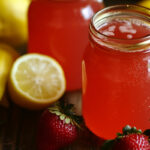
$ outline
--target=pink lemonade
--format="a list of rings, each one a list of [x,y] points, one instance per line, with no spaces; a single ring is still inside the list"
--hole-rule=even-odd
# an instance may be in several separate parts
[[[90,43],[86,51],[82,65],[83,69],[83,115],[85,119],[86,124],[89,128],[93,132],[100,137],[107,139],[111,139],[116,137],[116,133],[121,132],[122,128],[127,125],[134,126],[142,130],[150,128],[150,40],[150,20],[146,18],[146,14],[139,14],[142,16],[138,18],[135,14],[133,18],[130,10],[126,10],[126,14],[116,16],[112,16],[103,22],[98,23],[98,19],[95,26],[95,21],[99,14],[112,9],[114,12],[115,7],[112,7],[97,13],[94,17],[91,24],[90,33]],[[140,12],[135,12],[137,15]],[[131,6],[136,8],[138,6]],[[120,7],[126,7],[125,5]]]
[[[81,83],[82,85],[81,78],[81,65],[83,54],[88,43],[88,29],[90,20],[94,13],[103,8],[103,0],[36,0],[31,3],[29,10],[29,53],[37,52],[51,56],[55,58],[62,66],[64,70],[67,81],[67,90],[76,90],[81,89]]]

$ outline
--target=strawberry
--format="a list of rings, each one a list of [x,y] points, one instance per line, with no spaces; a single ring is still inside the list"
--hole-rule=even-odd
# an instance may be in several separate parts
[[[123,136],[121,139],[117,140],[117,141],[114,146],[113,149],[114,150],[150,150],[150,145],[148,141],[148,137],[142,134],[138,134],[134,133],[135,134],[131,134]]]
[[[57,150],[64,147],[69,145],[70,144],[74,141],[75,141],[78,136],[79,122],[83,119],[80,117],[75,115],[73,111],[73,105],[64,103],[64,101],[61,101],[54,106],[45,110],[40,119],[38,131],[38,140],[37,147],[38,145],[38,150]]]
[[[124,128],[123,129],[123,133],[118,133],[118,135],[116,139],[114,140],[110,140],[105,143],[102,148],[102,150],[150,150],[149,136],[144,133],[148,133],[146,132],[142,133],[142,131],[141,130],[137,130],[134,126],[132,129],[129,125]]]

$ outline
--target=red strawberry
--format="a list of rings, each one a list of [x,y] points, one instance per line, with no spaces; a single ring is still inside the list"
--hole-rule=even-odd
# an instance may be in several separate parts
[[[118,134],[117,138],[114,140],[110,140],[108,141],[103,145],[102,150],[150,150],[149,136],[145,135],[146,132],[144,133],[143,134],[141,130],[137,130],[135,127],[131,128],[130,126],[126,126],[123,130],[123,134],[119,133]]]
[[[63,102],[59,103],[58,103],[53,107],[52,107],[45,111],[42,115],[39,123],[38,134],[38,140],[37,147],[38,145],[38,150],[57,150],[66,146],[72,143],[78,136],[78,128],[77,123],[80,119],[80,117],[76,116],[73,112],[72,110],[73,106],[72,104],[66,104]]]
[[[148,139],[148,137],[146,135],[142,134],[137,134],[136,133],[132,134],[126,135],[116,141],[114,145],[113,150],[150,150],[150,145]]]

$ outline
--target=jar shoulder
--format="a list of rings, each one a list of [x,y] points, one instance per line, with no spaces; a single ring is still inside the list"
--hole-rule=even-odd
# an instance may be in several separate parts
[[[92,8],[98,6],[96,7],[100,9],[99,10],[103,8],[104,6],[103,0],[50,0],[52,1],[48,0],[36,0],[32,1],[30,5],[30,9],[33,8],[31,9],[35,8],[39,8],[40,9],[45,8],[46,11],[46,8],[51,8],[51,10],[56,9],[60,9],[60,10],[62,9],[63,11],[64,8],[68,10],[81,9],[87,6],[90,6]]]

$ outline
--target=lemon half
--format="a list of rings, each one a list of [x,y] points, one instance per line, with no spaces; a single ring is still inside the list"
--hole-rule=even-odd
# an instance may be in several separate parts
[[[9,92],[12,99],[15,103],[22,107],[30,109],[40,109],[44,108],[48,106],[52,103],[56,101],[64,94],[66,87],[66,82],[63,70],[62,68],[57,61],[52,58],[51,57],[39,54],[27,54],[18,58],[13,65],[10,75],[10,78],[8,83],[9,85]]]

